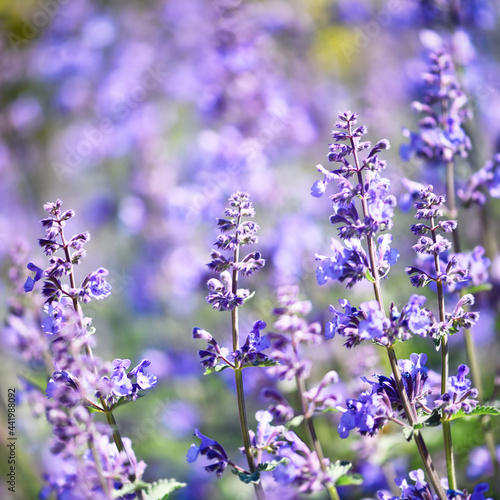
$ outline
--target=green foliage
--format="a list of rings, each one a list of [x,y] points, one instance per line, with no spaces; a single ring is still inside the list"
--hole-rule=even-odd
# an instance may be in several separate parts
[[[224,364],[226,365],[217,365],[211,368],[207,368],[204,373],[204,375],[209,375],[213,373],[217,373],[222,371],[228,368],[230,368],[230,365]]]
[[[332,484],[336,486],[361,485],[363,482],[363,478],[359,473],[352,474],[349,472],[352,467],[352,463],[348,461],[339,460],[334,463],[329,465],[328,469],[329,475],[332,480]]]
[[[115,499],[121,498],[125,495],[133,493],[142,489],[144,500],[168,500],[170,493],[171,493],[185,486],[185,483],[178,482],[174,479],[164,479],[153,483],[149,484],[142,481],[138,481],[124,485],[120,490],[115,490],[113,497]]]
[[[235,469],[232,469],[232,472],[239,477],[240,481],[244,482],[246,484],[259,482],[261,472],[268,472],[274,470],[279,464],[288,464],[288,459],[284,458],[278,461],[264,462],[259,464],[256,469],[253,473],[249,473],[245,471],[239,471]]]
[[[145,500],[166,500],[171,493],[185,486],[187,484],[178,482],[174,479],[164,479],[155,482],[149,485],[145,492]]]
[[[454,420],[458,418],[475,416],[486,415],[496,416],[500,415],[500,409],[496,407],[492,406],[484,406],[478,405],[472,412],[466,413],[462,410],[460,410],[455,414],[451,416],[450,420]]]

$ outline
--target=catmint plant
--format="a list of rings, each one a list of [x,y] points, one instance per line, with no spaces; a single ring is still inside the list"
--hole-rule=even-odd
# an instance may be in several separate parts
[[[311,493],[323,489],[327,490],[331,499],[338,499],[339,495],[335,485],[342,480],[342,485],[359,484],[361,480],[358,475],[348,474],[351,464],[345,461],[332,463],[325,456],[314,425],[314,415],[322,412],[335,411],[338,399],[333,386],[338,380],[338,374],[333,370],[326,373],[318,385],[308,389],[307,385],[311,369],[311,362],[303,357],[303,347],[309,345],[320,345],[324,340],[319,322],[308,323],[305,317],[312,309],[311,302],[298,300],[298,286],[289,286],[279,287],[277,295],[279,306],[273,311],[277,318],[274,324],[275,332],[267,333],[271,343],[271,357],[280,364],[269,368],[268,372],[280,380],[295,380],[297,398],[301,407],[297,412],[279,391],[272,389],[265,389],[264,394],[272,403],[268,410],[273,415],[275,423],[284,424],[288,429],[303,422],[307,437],[307,445],[290,429],[284,436],[285,445],[278,448],[278,456],[289,459],[289,464],[279,464],[274,473],[275,480],[280,483],[294,486],[301,492]]]
[[[326,178],[313,184],[312,195],[320,197],[330,182],[336,181],[339,191],[332,195],[334,213],[329,220],[339,226],[339,240],[333,240],[331,256],[318,255],[319,264],[317,272],[318,283],[323,284],[329,280],[347,281],[348,288],[364,278],[372,283],[375,299],[361,304],[359,310],[343,298],[340,302],[343,311],[337,311],[332,305],[333,320],[327,325],[325,334],[329,339],[338,334],[346,338],[345,346],[352,349],[367,339],[386,349],[392,371],[391,377],[379,375],[373,380],[363,379],[371,387],[355,399],[348,400],[339,425],[340,436],[346,438],[352,429],[363,435],[375,435],[389,420],[399,424],[408,440],[414,440],[434,494],[440,499],[469,497],[465,492],[457,492],[453,461],[450,420],[458,414],[474,414],[477,392],[466,377],[469,368],[462,364],[456,377],[448,377],[448,335],[474,324],[478,316],[466,308],[473,303],[473,297],[467,294],[460,298],[452,313],[445,313],[442,286],[464,281],[468,270],[461,268],[458,258],[451,258],[446,269],[441,269],[439,256],[450,248],[451,244],[441,233],[451,233],[456,227],[456,221],[438,221],[445,197],[434,195],[431,185],[423,188],[417,207],[417,217],[420,222],[411,228],[420,238],[414,248],[418,253],[433,256],[434,268],[432,273],[413,266],[406,268],[414,286],[424,286],[432,282],[437,286],[439,314],[437,320],[431,311],[424,307],[426,298],[414,294],[400,312],[394,303],[385,311],[381,283],[400,255],[390,247],[391,236],[386,232],[391,228],[395,201],[389,190],[389,181],[379,175],[386,165],[378,156],[379,152],[390,147],[388,141],[380,141],[374,147],[360,139],[368,132],[366,126],[356,126],[357,113],[345,112],[340,114],[333,136],[335,143],[330,146],[329,160],[340,165],[337,169],[329,171],[320,165],[318,169]],[[429,408],[427,398],[430,391],[426,383],[428,370],[426,366],[427,354],[413,353],[408,360],[397,360],[395,348],[396,343],[412,339],[413,335],[431,339],[442,351],[441,396]],[[445,453],[447,458],[448,486],[443,487],[421,432],[422,427],[439,424],[443,426]],[[423,472],[413,473],[422,487],[417,486],[418,497],[403,490],[402,498],[435,498],[430,491],[424,494]],[[464,142],[460,140],[443,149],[441,154],[446,158],[449,151],[459,151]],[[368,151],[364,158],[360,158],[362,151]],[[355,204],[357,199],[362,213]]]
[[[410,139],[410,145],[404,144],[400,150],[402,158],[407,160],[414,154],[422,159],[426,167],[445,169],[446,198],[442,198],[441,207],[451,219],[456,219],[458,215],[457,197],[464,208],[476,204],[482,207],[482,216],[484,235],[490,248],[492,239],[489,235],[491,231],[485,209],[486,193],[498,198],[497,187],[498,181],[496,158],[488,162],[484,167],[473,174],[463,188],[457,189],[456,180],[457,159],[469,157],[471,142],[464,129],[464,121],[472,118],[466,95],[461,88],[453,63],[451,54],[442,51],[430,54],[430,70],[422,76],[425,83],[425,93],[423,101],[413,103],[414,110],[422,114],[423,118],[419,122],[420,132],[415,134],[404,128],[404,132]],[[436,283],[440,313],[440,317],[444,317],[444,294],[458,292],[464,297],[470,290],[478,291],[489,289],[488,268],[490,263],[482,246],[477,246],[470,252],[463,252],[461,240],[456,220],[446,221],[447,227],[437,227],[431,230],[434,239],[439,236],[435,233],[443,230],[452,234],[454,254],[445,249],[425,252],[431,257],[434,253],[434,265],[437,275],[446,264],[446,273],[451,266],[463,273],[462,279],[456,279],[453,284],[440,280]],[[473,381],[479,392],[480,401],[485,401],[482,379],[471,325],[463,328],[467,355]],[[448,376],[447,347],[447,335],[441,338],[442,347],[442,392]],[[494,437],[490,429],[485,427],[484,435],[497,471],[499,468]],[[428,232],[427,226],[419,224],[413,227],[422,229],[421,235]],[[414,195],[419,196],[418,190],[414,190]]]
[[[117,407],[135,401],[156,385],[157,377],[147,370],[151,361],[144,359],[131,369],[131,360],[117,358],[110,364],[94,356],[95,334],[91,319],[85,315],[82,305],[94,300],[103,300],[111,295],[111,286],[106,280],[109,271],[102,267],[90,273],[79,284],[75,269],[86,255],[85,245],[90,239],[89,233],[80,233],[68,238],[64,227],[75,215],[73,210],[62,211],[62,201],[43,205],[49,216],[41,221],[47,235],[38,241],[49,261],[49,267],[43,269],[30,262],[27,267],[30,273],[24,284],[24,292],[33,292],[38,282],[43,281],[41,293],[45,300],[45,315],[40,326],[48,345],[52,372],[46,386],[43,402],[46,417],[52,428],[53,437],[50,449],[55,461],[65,465],[55,467],[45,475],[46,485],[40,494],[41,498],[48,498],[53,494],[59,499],[68,498],[109,500],[119,498],[130,499],[163,498],[182,484],[165,480],[150,486],[141,480],[146,464],[136,459],[130,440],[121,435],[113,412]],[[33,391],[34,385],[27,383],[27,392]],[[104,413],[106,424],[96,417]]]
[[[212,250],[209,268],[218,274],[218,278],[208,279],[207,287],[209,292],[206,299],[213,309],[231,314],[232,349],[221,347],[213,336],[205,330],[197,327],[193,329],[193,338],[207,341],[207,347],[198,352],[206,374],[221,371],[230,367],[234,372],[241,433],[248,466],[248,470],[238,467],[228,457],[222,446],[217,442],[205,437],[196,429],[195,435],[202,440],[200,445],[192,445],[187,455],[188,462],[194,462],[199,454],[216,461],[204,469],[220,476],[229,464],[242,481],[253,483],[257,498],[264,499],[265,495],[260,479],[260,472],[273,468],[266,462],[255,462],[256,449],[253,445],[248,422],[242,372],[244,368],[259,366],[269,366],[275,363],[262,352],[270,346],[269,339],[259,333],[266,327],[265,322],[259,320],[254,323],[244,342],[240,339],[239,309],[252,295],[248,289],[239,288],[240,275],[249,276],[261,269],[266,264],[259,251],[252,251],[242,257],[243,248],[258,242],[257,232],[260,227],[252,220],[256,213],[247,193],[235,192],[229,199],[229,204],[224,213],[225,217],[217,219],[217,225],[221,233],[214,245],[218,248]]]

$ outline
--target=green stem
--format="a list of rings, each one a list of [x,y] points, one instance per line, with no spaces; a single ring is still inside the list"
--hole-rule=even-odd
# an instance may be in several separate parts
[[[447,500],[447,496],[443,488],[422,435],[417,428],[413,435],[415,442],[430,481],[434,489],[440,500]],[[392,371],[394,375],[399,395],[403,404],[404,409],[408,419],[412,427],[417,423],[417,415],[415,407],[411,404],[404,386],[397,361],[397,357],[393,347],[389,346],[387,351]]]
[[[240,427],[246,456],[250,472],[253,473],[256,469],[254,458],[251,451],[251,443],[250,439],[245,400],[242,369],[238,367],[234,369],[238,408]],[[231,312],[233,351],[239,350],[239,328],[238,307],[234,307]],[[239,274],[237,269],[233,265],[232,276],[232,293],[236,296],[238,289],[238,278]],[[260,480],[258,483],[253,483],[256,496],[258,500],[265,500],[266,497]],[[234,252],[233,261],[235,265],[239,262],[239,244],[237,244]],[[241,224],[241,212],[237,220],[237,225]]]
[[[453,450],[451,428],[450,420],[442,419],[443,437],[447,470],[448,481],[450,489],[456,489],[457,484],[456,479]],[[444,333],[440,339],[441,357],[441,394],[447,393],[447,385],[449,374],[449,353],[448,334]],[[434,259],[437,281],[437,290],[439,314],[439,321],[445,323],[445,307],[443,286],[440,279],[441,273],[441,268],[439,254],[435,252]],[[431,233],[434,245],[437,241],[436,231],[433,217],[431,221],[432,232]]]
[[[126,450],[119,430],[115,419],[113,414],[111,410],[108,409],[104,411],[107,421],[112,433],[113,440],[119,452],[124,452],[127,457],[128,463],[131,464],[131,463]],[[128,476],[128,478],[132,483],[136,481],[137,478],[134,471]],[[144,500],[142,490],[138,489],[136,492],[137,498],[139,500]],[[103,404],[106,409],[105,402],[102,398],[101,401]]]
[[[295,378],[296,380],[298,394],[300,399],[309,442],[316,452],[322,470],[326,477],[327,474],[327,469],[324,460],[324,454],[314,426],[312,415],[309,414],[308,402],[305,394],[306,390],[305,382],[302,377],[296,374]],[[325,484],[325,486],[329,494],[331,500],[340,500],[337,490],[333,484],[329,483]],[[298,359],[298,355],[295,344],[293,344],[297,361]]]
[[[412,427],[417,423],[417,415],[416,408],[410,402],[405,388],[402,379],[397,360],[393,346],[386,347],[391,367],[396,383],[399,396],[403,404],[404,409],[408,419]],[[419,431],[415,429],[414,436],[415,442],[428,476],[435,491],[438,496],[439,500],[447,500],[447,496],[443,488],[423,438]],[[366,238],[372,276],[374,293],[380,309],[385,317],[385,311],[382,298],[382,294],[379,275],[376,260],[375,243],[371,234],[367,234]],[[363,178],[361,173],[361,169],[357,153],[357,142],[352,136],[351,126],[349,123],[349,132],[355,165],[357,170],[358,181],[361,186],[364,186]],[[369,215],[368,205],[364,190],[362,188],[361,197],[363,212],[364,217]]]

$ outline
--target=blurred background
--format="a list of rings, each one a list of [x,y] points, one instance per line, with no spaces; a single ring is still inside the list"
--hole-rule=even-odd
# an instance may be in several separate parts
[[[401,194],[400,179],[429,180],[442,187],[443,171],[399,159],[398,148],[405,140],[401,128],[415,129],[417,118],[410,104],[423,96],[422,73],[427,70],[429,50],[450,49],[474,116],[466,125],[474,146],[470,158],[457,166],[461,183],[500,149],[500,39],[496,1],[340,0],[169,0],[133,1],[47,0],[12,2],[0,1],[0,200],[0,311],[4,320],[0,366],[2,399],[5,403],[8,387],[18,387],[18,495],[14,498],[35,499],[41,486],[50,427],[36,409],[24,403],[19,376],[46,382],[44,366],[19,351],[19,335],[36,345],[43,301],[22,291],[29,261],[45,268],[49,264],[36,242],[42,235],[43,203],[61,198],[64,208],[77,211],[67,232],[90,231],[87,257],[77,269],[81,279],[101,265],[109,270],[112,298],[89,304],[85,311],[97,329],[95,353],[103,359],[130,358],[133,364],[148,356],[159,382],[149,396],[115,411],[123,435],[131,437],[137,457],[147,463],[146,480],[174,477],[189,484],[174,494],[179,499],[251,499],[254,491],[229,473],[219,480],[203,471],[202,463],[185,463],[194,428],[222,443],[232,457],[237,457],[241,440],[231,374],[204,376],[196,351],[204,346],[192,339],[192,328],[199,325],[213,334],[222,345],[230,343],[229,316],[212,310],[205,300],[210,252],[218,234],[215,222],[232,191],[248,191],[256,207],[260,241],[256,247],[267,261],[265,269],[242,284],[258,293],[241,311],[241,331],[246,334],[255,320],[264,319],[272,329],[276,289],[283,284],[300,284],[302,298],[313,302],[310,320],[329,321],[328,305],[346,297],[356,304],[371,299],[371,286],[361,284],[346,292],[340,285],[317,286],[314,253],[326,254],[336,229],[329,225],[330,201],[310,196],[310,187],[319,176],[315,165],[325,163],[337,112],[349,109],[360,113],[359,123],[368,125],[368,140],[389,139],[393,148],[384,155],[395,194]],[[365,486],[343,492],[345,498],[375,498],[377,489],[393,487],[393,477],[419,466],[411,444],[403,443],[399,430],[391,427],[377,438],[339,440],[337,414],[316,421],[328,457],[354,461],[354,469],[365,474]],[[339,396],[352,397],[365,387],[359,378],[387,369],[385,357],[370,344],[348,352],[337,338],[306,353],[315,361],[311,380],[317,382],[331,368],[340,372]],[[475,331],[487,394],[492,394],[498,364],[497,288],[478,300],[483,313]],[[393,235],[401,258],[384,284],[387,301],[403,304],[413,291],[403,268],[413,262],[412,214],[396,213]],[[488,472],[470,473],[470,452],[483,445],[480,428],[465,418],[452,427],[463,488],[488,479]],[[267,408],[261,388],[274,383],[262,368],[245,372],[250,425],[255,426],[254,412]],[[476,212],[460,213],[465,250],[485,240]],[[439,359],[431,343],[413,341],[398,347],[400,357],[425,350],[437,368]],[[461,333],[452,338],[452,373],[465,358]],[[493,279],[500,283],[495,237],[487,248]],[[430,430],[427,437],[441,467],[440,432]],[[492,200],[490,222],[498,227],[500,206]],[[300,498],[293,490],[281,489],[280,498]],[[0,466],[4,478],[5,459]]]

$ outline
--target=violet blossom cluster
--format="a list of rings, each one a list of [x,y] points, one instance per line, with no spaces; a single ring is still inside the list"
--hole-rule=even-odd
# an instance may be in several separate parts
[[[433,283],[456,290],[456,285],[469,280],[477,283],[483,280],[489,261],[483,257],[485,251],[480,247],[476,247],[475,251],[469,256],[462,254],[451,255],[447,261],[446,266],[436,268],[436,262],[440,263],[440,256],[447,252],[451,247],[451,242],[440,233],[451,233],[456,226],[456,221],[437,221],[442,215],[442,208],[445,202],[445,197],[436,195],[432,186],[427,186],[420,193],[420,201],[416,203],[416,217],[420,222],[411,227],[412,232],[419,237],[418,242],[412,248],[420,255],[427,255],[433,259],[424,260],[425,266],[407,266],[405,270],[410,277],[411,284],[416,287],[422,287]],[[465,294],[458,301],[452,313],[447,313],[441,322],[434,321],[430,328],[429,335],[437,340],[443,335],[455,333],[462,328],[471,328],[477,321],[480,313],[467,311],[466,306],[474,304],[474,297],[470,294]]]
[[[457,194],[463,205],[467,207],[473,204],[482,206],[487,202],[487,194],[493,198],[500,198],[500,154],[496,154],[493,159],[488,161],[482,168],[472,174],[463,188],[458,190]]]
[[[324,340],[319,322],[310,323],[304,318],[312,310],[312,304],[308,301],[301,301],[298,296],[299,286],[288,285],[279,288],[277,294],[279,305],[273,312],[277,317],[274,326],[275,332],[269,332],[268,336],[271,342],[271,357],[280,364],[268,369],[268,373],[280,380],[295,380],[297,388],[297,396],[302,405],[301,409],[295,409],[281,392],[273,388],[267,388],[262,393],[271,403],[267,411],[276,423],[289,427],[299,420],[313,429],[312,419],[315,414],[335,409],[339,399],[334,386],[338,381],[338,374],[332,370],[325,374],[317,386],[307,389],[307,382],[310,376],[311,362],[303,357],[303,350],[306,345],[320,345]],[[277,457],[287,459],[287,463],[278,465],[272,475],[279,484],[294,486],[300,493],[312,493],[320,491],[330,484],[334,484],[335,480],[330,468],[331,464],[330,460],[324,457],[321,448],[313,442],[306,443],[291,429],[283,432],[282,445],[278,448]]]
[[[409,477],[414,484],[410,484],[405,478],[396,478],[395,483],[401,490],[401,496],[392,496],[388,495],[383,492],[378,493],[379,500],[434,500],[439,497],[433,494],[428,484],[425,480],[424,471],[421,469],[410,471]],[[485,494],[489,489],[488,483],[479,483],[469,495],[466,490],[462,491],[451,490],[447,488],[447,482],[443,478],[442,482],[447,489],[446,493],[448,500],[493,500],[490,498],[486,498]]]
[[[371,385],[371,390],[363,392],[357,399],[347,399],[346,408],[342,408],[343,414],[337,430],[341,438],[347,438],[351,430],[356,429],[359,434],[373,436],[391,420],[408,419],[397,386],[394,376],[376,375],[375,382],[364,377],[363,381]],[[399,360],[399,366],[405,390],[410,401],[416,408],[425,407],[426,403],[426,397],[431,390],[424,385],[428,377],[426,368],[427,355],[413,353],[408,360]]]
[[[403,129],[404,136],[410,138],[410,143],[401,145],[400,152],[402,159],[408,162],[413,155],[422,158],[427,161],[440,162],[452,161],[455,156],[466,157],[471,147],[471,143],[463,127],[463,122],[472,116],[467,106],[467,97],[461,88],[455,73],[451,56],[445,52],[430,53],[430,67],[428,72],[422,76],[426,85],[425,94],[422,102],[415,101],[412,106],[415,111],[423,115],[419,122],[419,132],[412,132],[407,129]]]
[[[380,172],[386,167],[386,162],[380,159],[378,153],[389,148],[391,144],[384,138],[372,147],[371,143],[360,139],[367,133],[367,126],[356,126],[358,114],[348,111],[338,115],[339,119],[334,126],[339,130],[331,132],[335,142],[330,145],[329,161],[340,164],[338,168],[330,171],[318,164],[318,170],[325,175],[324,180],[315,181],[311,191],[312,196],[321,197],[330,182],[336,181],[339,191],[332,195],[334,213],[330,218],[331,223],[339,226],[339,238],[345,241],[345,245],[332,238],[332,253],[329,257],[317,254],[316,259],[320,261],[317,271],[317,280],[320,285],[330,280],[346,281],[346,286],[351,287],[376,271],[381,278],[387,276],[390,268],[399,258],[399,253],[391,247],[392,237],[389,233],[378,236],[376,243],[374,269],[370,269],[369,258],[360,242],[366,237],[374,238],[378,233],[391,229],[396,198],[390,192],[390,181],[380,176]],[[356,198],[361,201],[363,211],[361,216],[355,203]],[[368,149],[366,156],[360,161],[358,154]]]
[[[250,276],[265,265],[265,261],[259,252],[250,252],[242,258],[234,258],[241,247],[258,242],[257,232],[260,227],[254,222],[248,219],[255,217],[255,211],[247,193],[237,192],[230,197],[229,206],[224,210],[225,218],[217,218],[217,224],[221,233],[215,243],[216,249],[212,250],[211,256],[212,260],[208,265],[209,269],[219,273],[219,279],[211,278],[207,284],[209,292],[206,300],[215,309],[222,311],[231,310],[243,304],[250,297],[250,292],[245,289],[234,289],[232,273],[238,272],[245,276]],[[225,256],[223,252],[232,252],[231,256]]]

